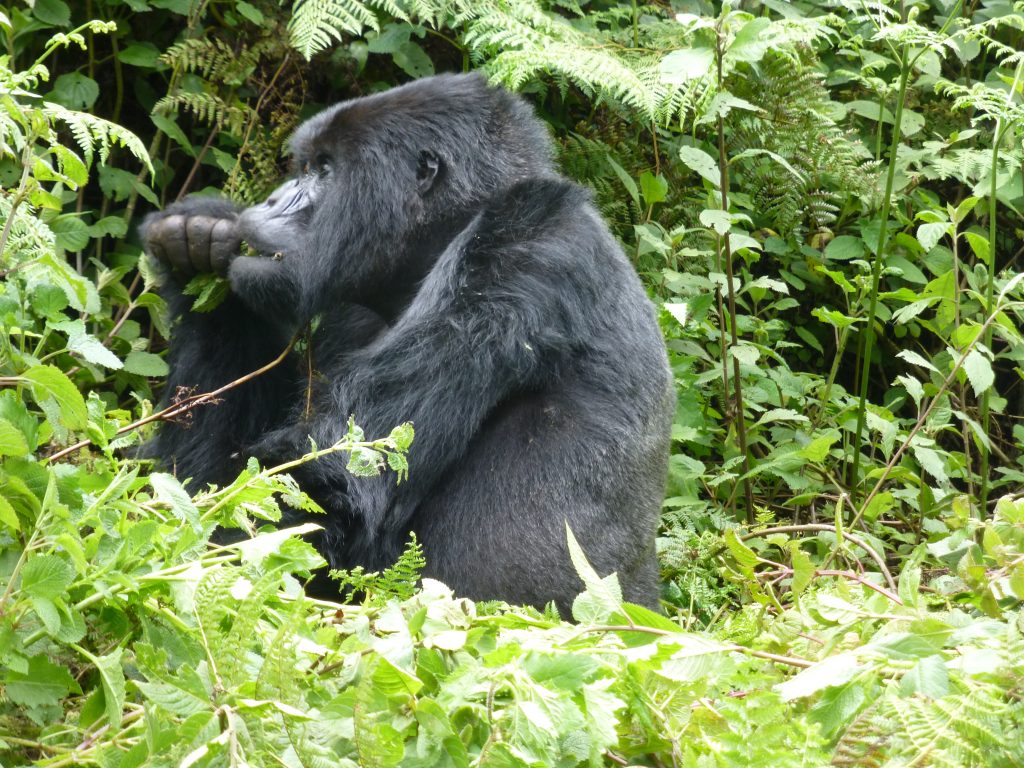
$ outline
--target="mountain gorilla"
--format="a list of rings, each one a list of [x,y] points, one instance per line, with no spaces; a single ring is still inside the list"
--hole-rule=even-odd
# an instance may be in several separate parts
[[[554,600],[565,609],[581,586],[567,553],[566,521],[600,574],[617,571],[628,600],[656,604],[655,528],[664,486],[673,395],[663,342],[645,291],[583,189],[556,174],[547,130],[524,101],[474,75],[442,75],[336,105],[301,125],[290,144],[297,174],[261,204],[240,211],[224,200],[192,197],[148,218],[143,232],[148,253],[170,268],[165,290],[178,324],[171,340],[169,390],[210,391],[275,359],[302,326],[318,317],[309,349],[194,412],[191,425],[166,424],[156,438],[155,453],[194,487],[233,480],[249,455],[267,464],[290,459],[343,437],[350,413],[369,436],[382,436],[404,420],[416,424],[408,479],[352,477],[340,455],[327,455],[296,470],[299,485],[327,510],[317,547],[333,567],[379,569],[393,562],[413,530],[424,548],[428,574],[464,596],[538,605]],[[213,271],[228,276],[231,294],[210,314],[193,313],[179,286],[194,273]]]

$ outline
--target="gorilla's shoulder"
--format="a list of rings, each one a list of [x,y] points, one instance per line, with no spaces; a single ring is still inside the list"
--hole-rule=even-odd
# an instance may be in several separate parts
[[[545,176],[523,180],[495,194],[484,207],[477,227],[476,238],[479,245],[496,247],[524,242],[575,237],[581,221],[589,217],[583,216],[584,211],[593,211],[590,192],[578,184],[557,176]]]

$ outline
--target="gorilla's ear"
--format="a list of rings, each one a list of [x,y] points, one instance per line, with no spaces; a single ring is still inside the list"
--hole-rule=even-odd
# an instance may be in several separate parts
[[[442,169],[441,161],[435,153],[429,150],[422,150],[419,155],[417,170],[417,189],[420,195],[424,195],[432,188]]]

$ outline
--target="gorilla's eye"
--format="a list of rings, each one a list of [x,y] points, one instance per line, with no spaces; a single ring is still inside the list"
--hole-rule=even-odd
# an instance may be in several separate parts
[[[332,170],[332,162],[329,155],[322,153],[317,155],[313,161],[311,171],[319,176],[325,176]]]

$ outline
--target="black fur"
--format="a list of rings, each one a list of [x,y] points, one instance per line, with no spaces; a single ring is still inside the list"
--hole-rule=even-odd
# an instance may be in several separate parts
[[[298,357],[226,395],[217,406],[196,409],[190,428],[167,424],[156,439],[156,453],[195,485],[229,482],[251,454],[269,463],[308,451],[310,435],[323,447],[342,437],[350,413],[370,436],[381,436],[405,420],[416,424],[408,480],[397,486],[393,475],[358,480],[345,473],[343,457],[329,456],[300,468],[298,480],[328,511],[319,547],[332,566],[382,568],[395,560],[412,529],[427,553],[427,575],[445,581],[461,595],[539,605],[553,599],[566,608],[581,586],[568,557],[564,529],[566,520],[599,573],[617,571],[628,599],[652,606],[658,593],[654,537],[663,490],[673,397],[662,339],[640,281],[582,189],[554,172],[548,133],[524,101],[475,77],[446,74],[338,105],[302,124],[291,143],[298,168],[308,171],[241,215],[220,201],[192,198],[148,219],[145,233],[149,250],[181,273],[214,269],[228,229],[263,255],[230,261],[231,297],[211,314],[190,313],[174,278],[166,291],[178,324],[171,343],[169,392],[181,385],[207,391],[262,366],[278,354],[298,327],[316,314],[312,416],[304,419],[306,378]]]

